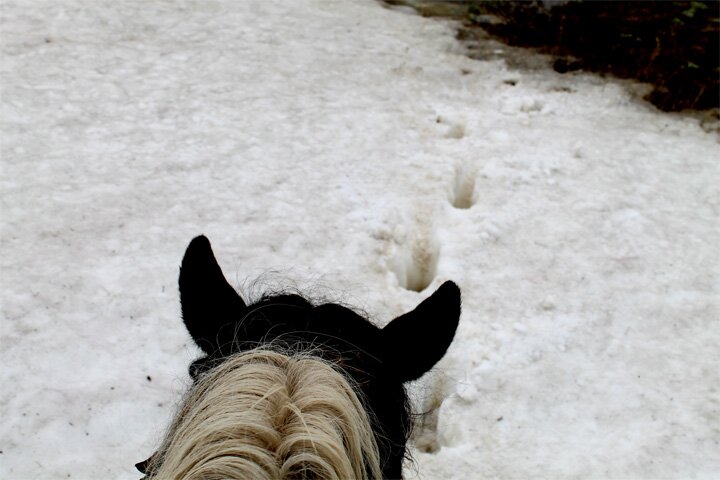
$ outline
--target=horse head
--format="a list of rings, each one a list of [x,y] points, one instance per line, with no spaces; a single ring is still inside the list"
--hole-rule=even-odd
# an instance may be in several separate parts
[[[434,366],[444,355],[453,339],[459,320],[461,303],[459,287],[451,281],[446,282],[413,310],[394,319],[382,329],[351,309],[334,303],[315,304],[298,294],[276,294],[263,296],[259,301],[248,304],[225,279],[206,237],[200,236],[192,240],[184,256],[180,270],[179,285],[183,320],[188,331],[204,355],[190,364],[190,376],[195,379],[230,355],[269,344],[296,351],[309,351],[337,365],[359,389],[374,425],[383,476],[387,478],[400,478],[408,439],[412,425],[410,408],[404,384],[420,377]]]

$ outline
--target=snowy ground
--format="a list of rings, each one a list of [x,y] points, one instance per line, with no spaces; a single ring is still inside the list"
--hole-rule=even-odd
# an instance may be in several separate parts
[[[501,61],[479,62],[464,58],[448,24],[386,9],[372,1],[94,1],[6,0],[0,5],[2,37],[2,225],[0,293],[2,308],[0,479],[139,478],[132,465],[151,453],[187,381],[186,366],[197,353],[180,322],[176,287],[177,267],[188,241],[200,232],[210,236],[222,267],[241,288],[264,274],[254,291],[286,281],[359,305],[382,323],[414,306],[442,281],[453,278],[464,290],[464,311],[456,341],[439,368],[413,389],[419,408],[441,407],[417,431],[416,464],[406,467],[406,478],[717,478],[720,467],[720,169],[718,139],[689,118],[664,114],[632,99],[620,85],[591,75],[509,71]]]

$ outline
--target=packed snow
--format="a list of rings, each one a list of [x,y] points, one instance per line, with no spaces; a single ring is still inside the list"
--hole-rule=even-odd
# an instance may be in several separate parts
[[[0,479],[139,479],[133,465],[153,452],[188,381],[187,366],[198,354],[180,320],[176,285],[179,261],[190,238],[206,233],[229,280],[251,298],[272,287],[298,287],[313,297],[340,300],[357,306],[381,324],[412,308],[448,278],[463,290],[463,314],[454,345],[435,370],[410,388],[418,410],[430,412],[414,432],[414,461],[405,467],[406,479],[531,478],[717,478],[720,468],[720,151],[718,139],[691,117],[661,113],[636,98],[619,82],[592,75],[511,70],[502,62],[467,59],[450,23],[389,9],[374,1],[95,1],[7,0],[2,3],[2,121],[1,410]]]

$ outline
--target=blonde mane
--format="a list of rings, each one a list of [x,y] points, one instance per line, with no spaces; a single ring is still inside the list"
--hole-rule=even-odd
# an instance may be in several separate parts
[[[270,350],[258,349],[232,355],[200,378],[187,395],[159,450],[147,466],[148,478],[200,480],[227,479],[357,479],[382,478],[378,449],[369,417],[356,391],[345,376],[330,363],[309,354],[286,354]]]

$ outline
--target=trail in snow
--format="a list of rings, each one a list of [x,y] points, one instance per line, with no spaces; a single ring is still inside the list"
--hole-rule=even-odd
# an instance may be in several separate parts
[[[717,137],[703,131],[696,120],[661,113],[633,99],[619,84],[591,75],[512,71],[500,61],[473,61],[464,56],[450,25],[386,9],[371,1],[324,2],[49,2],[3,2],[2,13],[2,265],[2,362],[0,478],[138,478],[132,465],[152,451],[187,381],[186,365],[197,355],[180,321],[176,288],[177,267],[188,240],[201,232],[211,238],[223,270],[250,293],[287,283],[362,307],[382,324],[411,307],[447,278],[463,288],[464,311],[456,341],[438,369],[412,388],[419,410],[436,409],[416,431],[416,464],[405,469],[407,478],[712,478],[720,470],[719,311],[720,172]]]

